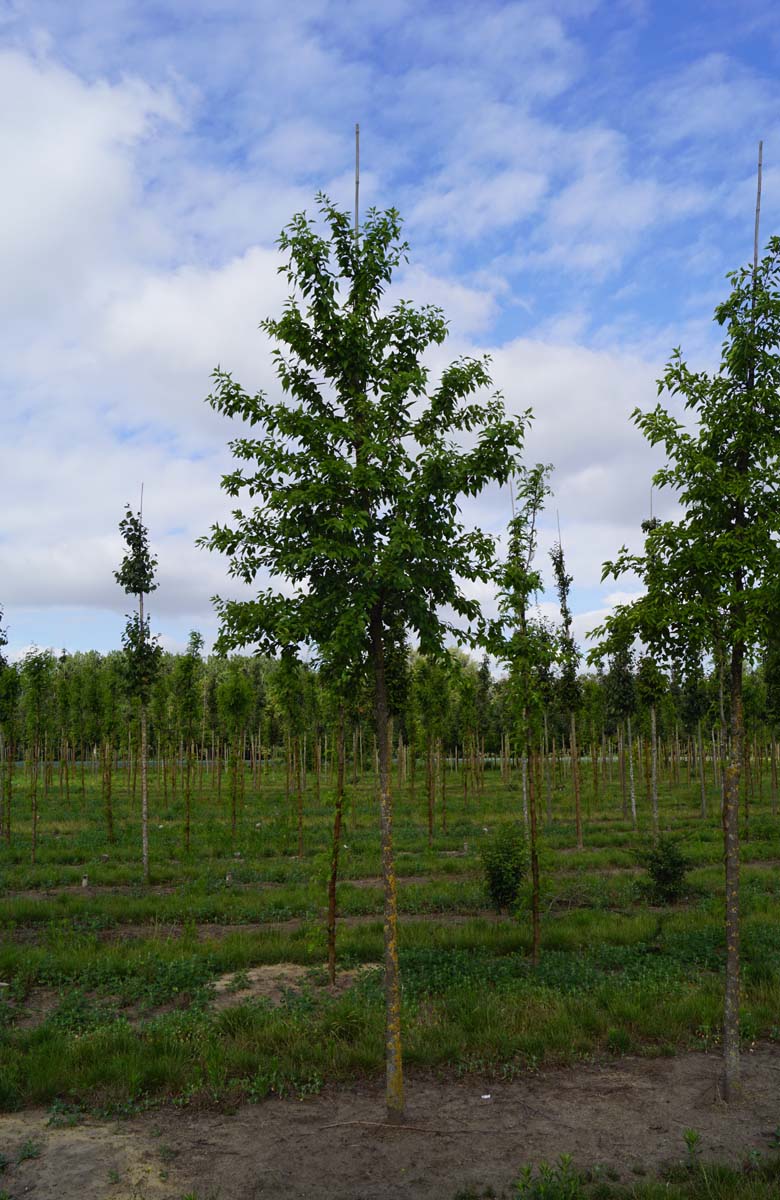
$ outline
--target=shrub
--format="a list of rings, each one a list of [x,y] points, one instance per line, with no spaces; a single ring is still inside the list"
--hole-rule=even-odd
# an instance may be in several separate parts
[[[680,899],[685,893],[688,886],[686,875],[693,863],[685,856],[678,841],[674,837],[661,835],[650,849],[640,852],[637,856],[639,863],[646,868],[649,875],[649,891],[652,899],[658,904],[670,904]]]
[[[528,853],[525,834],[522,826],[515,824],[499,829],[482,847],[481,854],[486,886],[491,905],[498,912],[510,909],[515,903],[527,871]]]

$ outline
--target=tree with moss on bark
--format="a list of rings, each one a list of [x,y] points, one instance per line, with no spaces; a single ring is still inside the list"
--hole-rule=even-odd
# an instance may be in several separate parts
[[[384,892],[386,1092],[388,1119],[398,1121],[404,1112],[397,933],[397,899],[392,830],[390,715],[387,681],[388,650],[400,629],[413,632],[423,653],[440,653],[447,635],[466,637],[479,632],[480,606],[460,584],[489,579],[495,556],[493,538],[462,523],[459,497],[479,495],[490,482],[504,482],[517,466],[526,417],[508,417],[500,395],[479,395],[491,386],[486,360],[463,358],[449,366],[431,391],[425,354],[446,339],[446,319],[436,306],[415,307],[404,301],[383,307],[383,295],[407,253],[398,212],[370,210],[359,230],[349,216],[321,196],[318,204],[325,230],[305,214],[296,215],[279,240],[291,293],[281,317],[264,321],[262,327],[277,344],[274,357],[283,396],[275,400],[247,393],[225,370],[215,371],[212,407],[247,424],[246,434],[230,443],[240,466],[222,480],[231,498],[246,492],[252,506],[234,511],[231,522],[214,526],[202,543],[229,556],[231,574],[250,585],[260,575],[273,583],[251,600],[216,600],[221,622],[219,643],[224,650],[251,644],[268,653],[309,644],[347,681],[362,665],[373,680]]]

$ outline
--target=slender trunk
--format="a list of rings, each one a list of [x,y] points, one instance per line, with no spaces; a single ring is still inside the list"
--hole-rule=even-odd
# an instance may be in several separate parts
[[[722,1098],[728,1102],[738,1097],[740,1090],[739,1009],[740,997],[740,915],[739,892],[739,796],[743,751],[744,727],[742,687],[744,644],[738,641],[733,644],[731,659],[730,699],[731,703],[730,726],[731,739],[728,764],[725,774],[723,816],[726,888],[725,919],[726,947],[726,975],[724,1001]]]
[[[344,793],[345,759],[344,713],[343,706],[339,706],[337,746],[338,761],[333,836],[328,894],[327,942],[328,972],[330,984],[335,985],[336,965],[336,931],[337,911],[336,904],[338,869]]]
[[[441,792],[441,811],[442,833],[447,834],[447,815],[446,792],[446,757],[444,751],[443,741],[440,738],[439,743],[440,786]]]
[[[702,730],[701,720],[699,720],[697,728],[697,737],[698,747],[700,788],[701,814],[702,819],[706,819],[707,814],[706,791]]]
[[[524,754],[521,762],[522,798],[522,807],[524,827],[527,833],[529,827],[529,811],[528,788],[528,761],[527,754]]]
[[[141,738],[140,752],[141,758],[141,808],[142,840],[142,878],[145,885],[149,884],[150,877],[149,866],[148,811],[148,748],[147,705],[145,697],[141,698],[140,730]],[[141,636],[144,637],[144,612],[143,593],[139,593],[139,612]]]
[[[426,740],[426,774],[427,796],[428,836],[428,849],[432,848],[434,822],[435,787],[435,781],[433,755],[433,742],[429,733]]]
[[[552,823],[552,808],[553,794],[550,764],[548,757],[548,725],[547,712],[545,708],[543,715],[543,736],[544,758],[544,771],[546,803],[546,815],[548,824]]]
[[[192,763],[194,750],[194,746],[191,738],[187,743],[187,747],[184,784],[185,802],[185,852],[189,852],[190,848],[191,834],[191,799],[192,777]]]
[[[530,849],[532,884],[532,961],[534,966],[538,965],[540,953],[540,888],[537,825],[537,795],[535,765],[529,743],[526,748],[525,760],[529,763],[528,779],[529,787]]]
[[[294,756],[296,787],[297,815],[297,851],[299,860],[303,858],[303,768],[301,762],[301,747],[300,738],[296,737],[294,745]]]
[[[6,803],[6,819],[5,836],[6,844],[10,847],[12,840],[12,805],[13,793],[14,771],[17,749],[13,733],[9,739],[9,754]]]
[[[656,715],[656,707],[654,702],[650,707],[651,740],[650,749],[652,814],[654,839],[658,837],[659,827],[658,782],[658,757]]]
[[[576,842],[578,851],[584,848],[583,837],[580,788],[580,779],[576,729],[576,717],[573,709],[570,715],[570,751],[574,790],[575,807]]]
[[[629,778],[629,789],[632,825],[635,831],[637,827],[637,818],[636,795],[634,772],[633,739],[632,735],[631,718],[629,714],[627,720],[628,744]]]
[[[148,825],[148,799],[147,724],[147,708],[144,700],[141,704],[140,724],[141,744],[140,750],[141,764],[141,814],[142,836],[142,876],[144,884],[149,884],[149,848]]]
[[[34,866],[36,861],[38,816],[38,796],[37,798],[40,757],[40,748],[36,738],[33,748],[33,756],[31,766],[31,817],[32,821],[31,842],[31,862]]]
[[[104,747],[104,800],[108,840],[112,845],[115,840],[112,795],[112,748],[109,742],[105,742]]]
[[[386,1082],[387,1117],[389,1122],[397,1123],[403,1120],[404,1102],[400,1017],[400,983],[397,935],[397,893],[392,834],[392,798],[390,784],[390,764],[389,723],[381,601],[371,611],[369,632],[374,671],[376,736],[378,750],[382,862],[384,890],[384,929]]]

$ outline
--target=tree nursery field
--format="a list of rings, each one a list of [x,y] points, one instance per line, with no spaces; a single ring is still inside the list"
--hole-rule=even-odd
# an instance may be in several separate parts
[[[394,761],[402,1020],[411,1126],[438,1144],[453,1124],[486,1130],[467,1158],[439,1155],[434,1195],[771,1196],[780,1184],[772,1153],[780,1139],[773,1093],[780,1065],[780,835],[774,809],[770,746],[754,742],[744,799],[748,835],[742,844],[743,992],[741,1033],[749,1081],[762,1124],[737,1118],[712,1129],[722,1023],[724,890],[717,758],[704,756],[702,785],[692,740],[660,743],[657,786],[662,868],[647,869],[652,823],[650,762],[641,734],[634,753],[637,829],[631,818],[629,770],[612,737],[579,762],[583,849],[577,849],[572,761],[560,752],[538,760],[540,948],[534,967],[522,764],[505,753],[432,752],[415,763],[403,741]],[[90,1168],[99,1196],[233,1195],[211,1156],[188,1184],[192,1156],[177,1148],[182,1107],[197,1121],[225,1122],[230,1112],[247,1137],[247,1121],[275,1129],[285,1106],[319,1126],[345,1122],[320,1138],[336,1179],[316,1195],[355,1194],[335,1166],[346,1142],[363,1141],[378,1107],[376,1085],[384,1062],[380,845],[369,737],[359,730],[365,762],[348,757],[340,844],[335,984],[327,973],[327,895],[333,847],[333,763],[324,741],[298,758],[295,748],[248,756],[240,765],[207,752],[188,763],[174,754],[150,762],[150,883],[141,882],[137,768],[132,757],[112,762],[111,834],[106,823],[106,758],[77,762],[28,764],[13,775],[13,834],[2,850],[0,1101],[5,1111],[38,1110],[18,1117],[18,1140],[4,1149],[9,1196],[17,1180],[36,1178],[44,1196],[47,1152],[117,1116],[143,1115],[150,1151],[125,1154],[121,1129]],[[631,1106],[629,1082],[667,1088],[665,1069],[695,1061],[697,1098],[650,1142]],[[525,1161],[557,1158],[571,1150],[591,1181],[554,1161],[548,1193],[520,1174]],[[697,1190],[700,1153],[750,1167],[711,1174],[709,1192]],[[585,1097],[567,1094],[585,1071],[594,1115],[584,1131],[570,1116]],[[426,1150],[408,1163],[410,1128],[398,1153],[410,1178],[426,1179]],[[527,1139],[545,1087],[549,1127]],[[38,789],[35,863],[31,863],[33,785]],[[622,1074],[623,1086],[611,1100],[598,1086]],[[642,1176],[677,1162],[658,1188]]]
[[[447,320],[437,306],[384,305],[384,291],[407,254],[397,210],[376,211],[345,213],[320,194],[316,219],[298,212],[278,240],[291,297],[261,328],[274,343],[275,395],[248,394],[225,368],[213,371],[210,407],[245,427],[229,444],[235,467],[220,483],[231,502],[230,524],[214,523],[197,544],[227,557],[227,575],[253,587],[252,599],[213,597],[220,625],[211,658],[195,630],[184,653],[166,655],[149,619],[157,565],[141,502],[118,522],[126,550],[113,579],[133,600],[119,651],[56,655],[33,647],[9,663],[0,626],[0,1107],[6,1111],[0,1195],[104,1197],[319,1196],[353,1200],[403,1195],[530,1200],[762,1200],[779,1194],[780,920],[777,733],[780,726],[780,237],[759,260],[760,154],[753,263],[730,274],[731,293],[714,311],[725,338],[716,372],[693,372],[676,348],[657,387],[672,405],[632,413],[646,440],[667,453],[652,486],[673,493],[672,516],[643,520],[643,552],[619,548],[601,577],[633,581],[590,637],[584,672],[561,533],[549,548],[550,582],[535,561],[552,467],[523,461],[531,410],[513,410],[493,387],[486,358],[456,358],[431,385],[427,355],[447,338]],[[484,493],[501,506],[503,533],[469,526],[461,503]],[[556,593],[560,619],[546,616],[538,599]],[[105,1122],[134,1116],[121,1133]]]

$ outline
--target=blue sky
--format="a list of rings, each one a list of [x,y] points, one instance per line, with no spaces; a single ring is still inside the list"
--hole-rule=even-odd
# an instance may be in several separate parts
[[[353,123],[361,122],[362,202],[401,209],[413,252],[397,294],[443,305],[453,333],[436,364],[462,353],[488,352],[510,408],[535,410],[527,457],[555,464],[554,495],[542,532],[543,555],[560,513],[580,635],[599,620],[621,590],[600,584],[600,563],[638,535],[656,459],[627,420],[632,407],[654,403],[654,381],[673,346],[680,344],[696,366],[714,362],[719,338],[710,318],[728,272],[751,256],[757,140],[764,138],[763,241],[780,226],[780,25],[773,4],[597,2],[442,4],[390,0],[380,8],[320,0],[169,4],[105,0],[67,4],[0,0],[0,142],[6,181],[0,200],[0,592],[14,653],[30,644],[107,649],[118,644],[127,603],[112,578],[122,550],[117,528],[124,504],[145,484],[145,509],[161,568],[152,621],[170,647],[182,646],[192,625],[214,635],[209,595],[230,592],[222,561],[194,548],[194,539],[226,510],[218,488],[231,429],[201,403],[218,361],[249,386],[274,388],[268,348],[256,325],[285,299],[274,243],[283,224],[322,188],[344,206],[352,205]],[[497,532],[506,523],[508,498],[491,493],[465,513]]]

